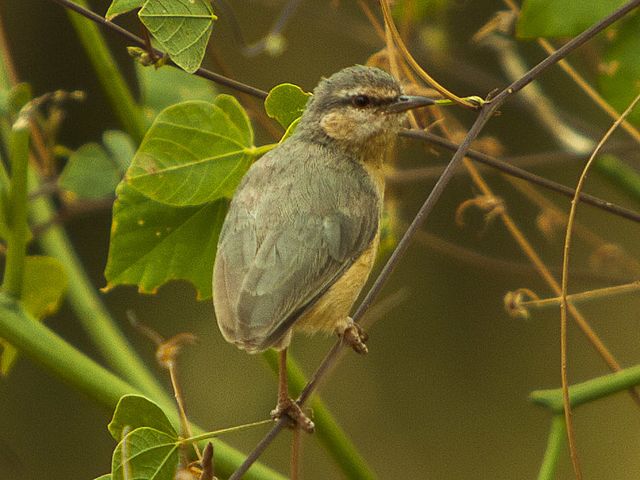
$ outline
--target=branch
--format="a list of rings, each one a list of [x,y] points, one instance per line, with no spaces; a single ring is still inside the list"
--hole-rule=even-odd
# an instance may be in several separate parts
[[[147,47],[144,40],[116,24],[91,11],[69,0],[50,0],[83,16],[93,21],[110,29],[125,38],[130,42],[143,48]],[[259,89],[208,70],[200,68],[193,74],[206,78],[219,84],[250,95],[263,99],[267,98],[268,92]],[[165,53],[153,48],[153,53],[160,57]],[[171,65],[176,65],[171,62]]]
[[[575,194],[575,190],[571,188],[532,173],[511,164],[474,150],[469,150],[466,154],[467,157],[478,162],[496,169],[504,173],[523,180],[530,182],[547,189],[561,194],[571,199]],[[584,193],[580,193],[580,200],[585,203],[613,214],[636,222],[640,222],[640,213],[630,210],[594,196]],[[409,138],[413,138],[454,151],[458,149],[459,145],[444,138],[434,134],[420,130],[411,130],[402,130],[400,135]]]
[[[476,120],[417,214],[362,302],[352,317],[356,322],[372,304],[400,259],[407,249],[414,235],[422,225],[440,197],[446,186],[454,175],[456,169],[462,161],[470,147],[492,115],[507,99],[530,83],[543,72],[613,23],[640,5],[640,0],[633,0],[628,3],[576,37],[534,67],[522,77],[503,90],[494,98],[483,105]],[[334,364],[343,348],[341,341],[337,341],[328,353],[297,400],[298,405],[303,405],[317,387],[321,379]],[[233,475],[229,480],[238,480],[242,475],[267,447],[283,427],[286,420],[282,418],[262,440],[239,469]]]
[[[569,403],[572,408],[575,408],[586,403],[632,388],[640,384],[640,365],[636,365],[616,372],[573,385],[569,387]],[[539,390],[533,392],[529,395],[529,399],[534,403],[545,407],[555,414],[561,414],[564,412],[562,388],[557,389]]]

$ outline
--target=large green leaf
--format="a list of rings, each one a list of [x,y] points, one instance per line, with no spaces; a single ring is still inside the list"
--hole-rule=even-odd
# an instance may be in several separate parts
[[[230,198],[251,163],[255,152],[253,144],[253,133],[246,113],[234,98],[226,95],[219,95],[213,104],[199,101],[190,101],[172,106],[160,113],[149,130],[135,156],[126,176],[128,183],[137,190],[156,201],[176,206],[197,205],[225,197]]]
[[[159,431],[152,428],[144,427],[133,430],[122,439],[114,451],[112,459],[112,480],[173,480],[179,461],[177,438],[164,432]]]
[[[516,30],[518,36],[524,38],[570,36],[576,35],[603,18],[625,3],[627,0],[525,0],[523,4]]]
[[[174,62],[186,71],[192,73],[198,69],[203,59],[214,21],[217,17],[214,14],[209,0],[147,0],[138,14],[139,18],[160,45],[162,50],[166,51]]]
[[[210,298],[213,265],[219,234],[228,203],[222,200],[194,207],[172,207],[152,200],[138,192],[124,182],[117,188],[117,199],[114,204],[113,217],[109,254],[105,274],[108,283],[106,289],[125,284],[138,286],[141,293],[153,293],[160,286],[172,280],[187,280],[195,286],[199,299]]]
[[[276,119],[285,129],[289,127],[291,123],[301,116],[311,95],[311,94],[303,91],[299,86],[289,83],[285,83],[276,86],[271,89],[264,103],[265,109],[269,117]]]
[[[140,87],[143,112],[150,124],[159,113],[166,108],[177,103],[189,100],[201,100],[210,102],[214,99],[216,92],[212,82],[199,76],[189,74],[179,69],[168,66],[156,69],[136,64],[136,71]]]
[[[605,64],[611,67],[607,69],[603,69],[599,76],[599,82],[605,98],[620,111],[624,110],[640,91],[640,13],[636,13],[624,22],[613,41],[609,44],[605,52]],[[640,108],[636,107],[634,111],[629,115],[628,120],[640,125]]]
[[[56,258],[44,256],[29,256],[25,258],[23,287],[21,297],[21,302],[26,310],[35,318],[40,320],[56,312],[62,302],[67,285],[67,279],[64,267]],[[0,357],[0,375],[7,375],[17,358],[18,351],[6,341],[0,339],[0,344],[3,348]]]
[[[124,430],[131,431],[141,427],[150,427],[174,437],[178,437],[176,431],[162,409],[155,403],[145,397],[140,395],[131,394],[121,397],[117,405],[112,420],[108,426],[109,431],[114,439],[118,441],[122,440]]]
[[[107,11],[105,17],[107,20],[111,20],[117,16],[128,12],[135,9],[141,8],[145,0],[113,0]]]

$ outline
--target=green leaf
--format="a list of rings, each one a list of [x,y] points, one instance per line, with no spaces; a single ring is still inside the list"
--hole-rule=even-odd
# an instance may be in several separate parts
[[[202,61],[211,32],[213,23],[216,18],[211,7],[209,0],[175,0],[168,2],[164,0],[147,0],[138,14],[139,18],[160,45],[162,50],[166,51],[176,65],[191,73],[198,69]]]
[[[134,430],[126,435],[118,445],[114,451],[112,459],[112,480],[174,480],[174,476],[179,463],[178,446],[176,438],[163,432],[147,427],[143,427]]]
[[[109,253],[105,274],[107,281],[107,290],[117,285],[137,285],[140,293],[153,293],[162,285],[172,280],[187,280],[195,286],[199,299],[211,298],[211,279],[218,238],[227,207],[227,202],[219,201],[195,207],[173,207],[156,202],[141,194],[123,182],[118,188],[114,210]]]
[[[21,297],[21,301],[26,311],[39,320],[51,315],[57,311],[63,299],[67,286],[67,279],[64,267],[56,258],[44,256],[29,256],[25,258],[23,287]],[[0,339],[0,344],[3,348],[0,357],[0,374],[5,376],[9,373],[17,358],[18,351],[6,341]]]
[[[516,28],[517,37],[524,38],[570,36],[577,35],[624,4],[627,0],[581,0],[577,1],[557,0],[524,0]]]
[[[604,55],[605,63],[609,68],[603,69],[599,76],[599,83],[604,96],[619,112],[623,111],[640,91],[640,14],[636,13],[622,24],[614,40],[607,48]],[[640,126],[640,108],[636,107],[627,119]]]
[[[246,113],[234,98],[226,95],[219,95],[213,104],[196,101],[185,102],[168,108],[160,113],[149,130],[135,156],[126,176],[128,183],[137,190],[156,201],[176,206],[197,205],[225,197],[230,198],[252,161],[254,150],[252,143],[253,135]]]
[[[275,119],[286,129],[295,120],[302,115],[308,100],[311,96],[311,94],[303,91],[299,86],[288,83],[283,83],[271,89],[264,103],[265,109],[268,116]]]
[[[112,480],[112,478],[111,474],[107,474],[100,476],[93,480]]]
[[[142,7],[144,0],[113,0],[106,13],[105,18],[110,21],[117,16]]]
[[[108,429],[112,436],[117,441],[122,440],[124,428],[129,432],[141,427],[149,427],[177,438],[177,434],[171,423],[161,408],[155,403],[143,396],[131,394],[123,396],[119,401],[115,410],[112,421],[108,424]]]
[[[144,115],[150,124],[157,115],[164,109],[177,103],[189,100],[201,100],[210,102],[214,99],[216,91],[211,81],[185,72],[182,70],[171,67],[163,67],[159,69],[144,67],[136,63],[136,71],[140,87]]]
[[[135,153],[136,146],[131,136],[124,132],[117,130],[108,130],[103,133],[103,143],[110,154],[111,158],[116,164],[121,172],[124,173],[129,166]]]
[[[121,171],[119,167],[109,156],[103,147],[95,143],[90,143],[82,146],[70,156],[58,180],[58,185],[64,190],[71,192],[81,198],[94,199],[104,198],[112,195],[121,178]]]

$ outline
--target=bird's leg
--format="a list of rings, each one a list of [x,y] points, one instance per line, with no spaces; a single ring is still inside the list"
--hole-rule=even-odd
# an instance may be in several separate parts
[[[271,415],[274,420],[279,420],[284,414],[290,419],[294,427],[299,427],[309,433],[313,432],[315,427],[314,423],[305,415],[299,405],[289,396],[287,375],[286,356],[287,349],[286,348],[278,352],[279,372],[278,397],[276,408],[272,410]]]
[[[368,337],[367,333],[363,331],[362,327],[351,318],[347,317],[344,327],[338,329],[338,333],[341,337],[343,342],[351,347],[356,352],[360,354],[365,354],[369,352],[366,343]]]

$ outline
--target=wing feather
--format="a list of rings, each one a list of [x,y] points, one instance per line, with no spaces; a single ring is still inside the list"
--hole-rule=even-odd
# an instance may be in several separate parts
[[[360,164],[350,159],[338,163],[318,146],[308,145],[301,149],[287,142],[266,155],[251,168],[236,193],[221,233],[214,271],[214,300],[217,318],[226,339],[249,351],[261,351],[276,343],[302,313],[344,273],[371,243],[377,231],[380,199],[375,187]],[[305,153],[292,160],[292,151]]]

